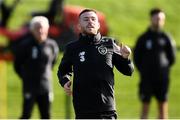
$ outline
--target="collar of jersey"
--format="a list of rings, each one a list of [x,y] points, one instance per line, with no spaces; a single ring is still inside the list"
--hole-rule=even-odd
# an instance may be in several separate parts
[[[156,34],[154,35],[158,34],[156,35],[162,34],[163,30],[162,32],[162,29],[158,31],[154,31],[149,27],[147,31],[152,34]]]
[[[80,34],[80,38],[79,39],[82,43],[91,44],[96,44],[100,43],[101,38],[101,34],[99,33],[95,34],[97,35],[84,35]]]

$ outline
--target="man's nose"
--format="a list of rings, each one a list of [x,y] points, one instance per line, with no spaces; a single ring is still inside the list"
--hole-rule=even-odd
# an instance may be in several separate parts
[[[92,19],[88,19],[88,22],[91,23],[94,21]]]
[[[42,33],[43,31],[42,27],[41,29],[40,27],[38,30],[39,33]]]

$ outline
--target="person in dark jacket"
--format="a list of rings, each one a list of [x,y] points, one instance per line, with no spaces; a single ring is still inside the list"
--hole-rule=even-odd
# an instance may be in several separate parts
[[[31,33],[19,44],[15,53],[15,60],[14,64],[15,70],[22,80],[23,86],[23,110],[21,118],[23,119],[27,119],[31,117],[32,110],[35,103],[37,103],[40,111],[41,118],[44,119],[49,119],[50,117],[50,105],[52,101],[53,97],[52,84],[52,69],[55,63],[59,51],[57,43],[53,40],[49,38],[48,39],[48,35],[49,23],[47,18],[42,16],[37,16],[33,18],[32,19],[30,23],[30,29]]]
[[[110,119],[117,118],[115,105],[114,100],[114,75],[113,70],[114,66],[122,73],[125,75],[131,76],[134,69],[133,64],[130,59],[131,50],[128,46],[124,45],[118,46],[113,38],[102,36],[101,35],[98,30],[99,30],[100,26],[96,12],[96,11],[89,9],[84,9],[79,15],[79,28],[81,32],[79,38],[79,40],[69,43],[66,47],[64,55],[59,66],[58,73],[59,82],[64,89],[67,94],[69,95],[73,94],[73,104],[75,112],[75,117],[78,119]],[[70,78],[73,72],[74,76],[73,81],[73,90],[71,90],[71,82]]]
[[[158,8],[155,8],[151,10],[150,14],[151,20],[151,24],[147,31],[141,35],[140,36],[137,41],[134,51],[134,58],[135,64],[140,73],[140,78],[141,78],[139,86],[139,92],[140,98],[142,102],[142,109],[141,118],[146,119],[148,116],[150,100],[152,96],[155,96],[158,101],[158,108],[159,114],[158,118],[162,119],[164,118],[168,119],[168,106],[167,99],[169,84],[169,75],[170,67],[174,64],[175,58],[175,46],[174,42],[167,33],[163,32],[162,28],[163,28],[165,21],[165,14],[162,10]]]

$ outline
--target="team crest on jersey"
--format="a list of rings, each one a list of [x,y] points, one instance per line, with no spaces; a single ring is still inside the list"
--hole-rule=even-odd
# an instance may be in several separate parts
[[[161,46],[165,46],[166,42],[162,37],[160,40],[159,38],[159,43]]]
[[[51,56],[53,54],[51,48],[50,47],[46,47],[45,50],[45,52],[46,54]]]
[[[107,48],[103,46],[99,46],[101,47],[98,47],[98,52],[103,55],[105,55],[107,52]]]

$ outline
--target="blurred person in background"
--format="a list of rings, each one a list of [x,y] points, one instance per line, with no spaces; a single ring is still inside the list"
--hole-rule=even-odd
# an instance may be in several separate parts
[[[170,67],[174,64],[175,60],[175,42],[171,39],[169,35],[162,30],[163,27],[165,23],[165,14],[162,10],[158,8],[155,8],[150,11],[150,25],[146,32],[141,35],[140,36],[137,41],[134,51],[134,61],[136,66],[140,73],[139,93],[140,99],[142,102],[142,107],[141,118],[144,119],[148,118],[148,114],[151,100],[152,95],[153,97],[154,95],[157,100],[158,104],[158,113],[159,111],[158,118],[161,119],[167,119],[168,117],[168,97],[169,81],[169,77]]]
[[[134,69],[133,64],[130,59],[131,50],[128,46],[124,45],[118,46],[113,38],[102,36],[99,31],[100,26],[97,15],[95,10],[89,9],[84,9],[79,15],[79,27],[81,32],[79,36],[79,40],[71,42],[67,46],[63,57],[59,67],[58,73],[59,81],[65,92],[69,95],[73,95],[73,102],[75,113],[76,119],[113,119],[117,118],[115,105],[114,94],[114,75],[113,70],[114,66],[123,74],[128,76],[132,75]],[[71,90],[71,82],[70,78],[72,73],[74,74],[73,86],[73,90]]]
[[[0,27],[7,27],[9,21],[13,12],[17,6],[20,1],[21,0],[14,0],[12,5],[11,6],[7,6],[5,3],[5,0],[0,0],[0,8],[1,16],[0,23]]]
[[[30,22],[30,35],[24,38],[24,39],[18,46],[15,52],[15,59],[14,64],[15,70],[19,76],[22,80],[23,88],[23,109],[22,114],[20,118],[23,119],[27,119],[31,117],[32,110],[35,103],[37,103],[39,108],[40,114],[42,119],[49,119],[50,117],[50,108],[53,97],[52,84],[52,69],[54,65],[58,55],[58,51],[59,51],[57,43],[53,40],[49,38],[48,39],[48,35],[49,23],[47,18],[42,16],[37,16],[32,18]]]
[[[61,22],[63,12],[64,0],[50,0],[49,7],[47,11],[36,11],[32,12],[32,16],[44,16],[48,18],[50,25],[55,24],[60,24]]]

